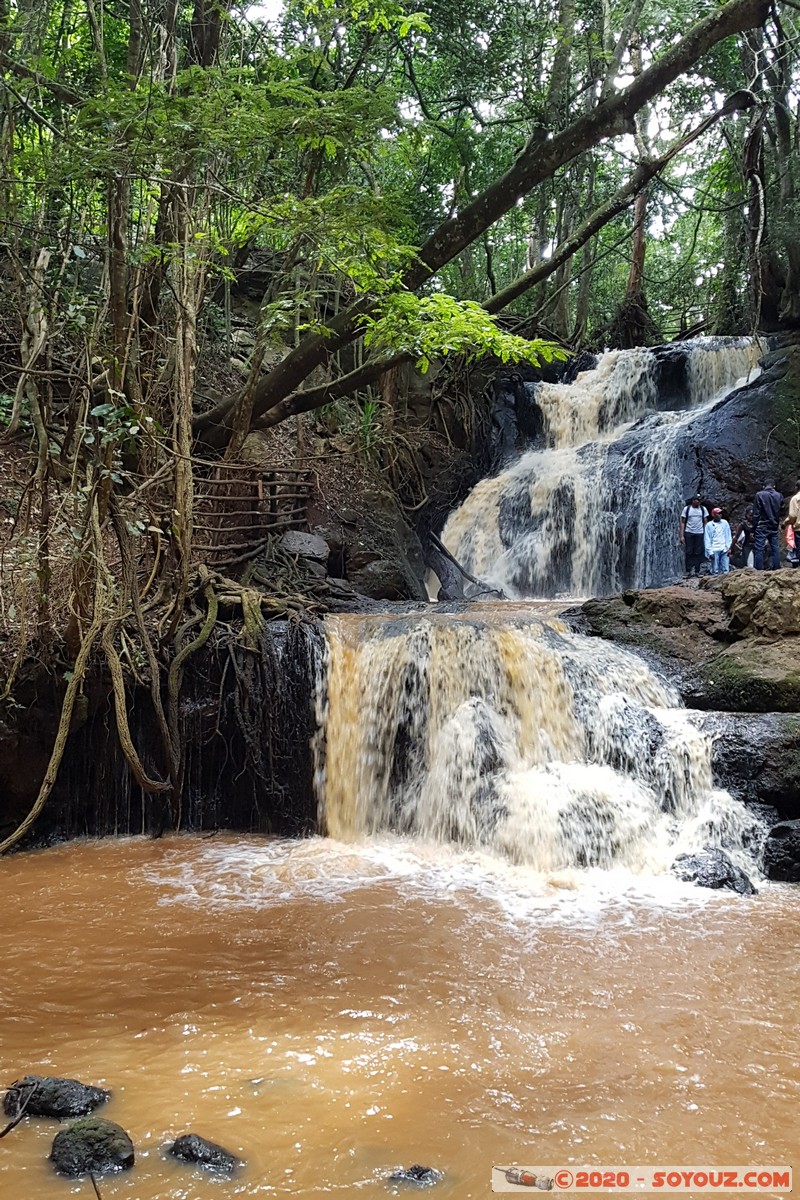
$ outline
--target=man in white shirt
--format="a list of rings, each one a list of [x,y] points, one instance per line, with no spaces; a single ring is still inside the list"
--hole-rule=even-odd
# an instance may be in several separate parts
[[[729,572],[729,557],[732,541],[731,529],[728,521],[722,517],[722,512],[720,508],[716,507],[711,510],[711,519],[705,527],[704,541],[706,554],[711,560],[712,575]]]
[[[700,575],[700,568],[705,558],[704,539],[704,532],[709,515],[708,510],[702,505],[698,496],[694,496],[688,502],[681,514],[679,539],[685,550],[685,559],[686,577],[690,578],[694,574]]]

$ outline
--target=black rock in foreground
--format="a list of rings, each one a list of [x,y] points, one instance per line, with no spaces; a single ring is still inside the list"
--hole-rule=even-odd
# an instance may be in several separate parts
[[[388,1178],[389,1183],[406,1183],[422,1187],[432,1186],[437,1183],[443,1178],[443,1174],[434,1168],[415,1164],[407,1168],[401,1168],[391,1174]]]
[[[110,1098],[109,1091],[71,1079],[55,1077],[46,1077],[30,1074],[12,1084],[4,1097],[3,1110],[8,1117],[16,1118],[23,1110],[25,1115],[63,1119],[87,1115]]]
[[[189,1133],[178,1137],[168,1151],[170,1155],[183,1162],[222,1172],[230,1173],[243,1164],[238,1157],[216,1144],[195,1134]]]
[[[695,854],[683,854],[676,857],[672,868],[673,872],[678,878],[706,888],[731,890],[741,895],[757,895],[757,890],[744,872],[734,864],[725,852],[717,848],[708,848]]]
[[[90,1173],[98,1175],[130,1169],[134,1164],[134,1148],[128,1133],[115,1123],[96,1117],[84,1117],[57,1134],[53,1142],[50,1158],[59,1174],[74,1177]]]

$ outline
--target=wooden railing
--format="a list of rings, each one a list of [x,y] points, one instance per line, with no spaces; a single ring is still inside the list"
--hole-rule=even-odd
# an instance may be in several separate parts
[[[194,506],[194,550],[196,557],[212,566],[232,565],[256,557],[271,535],[290,530],[307,529],[306,511],[313,484],[313,473],[308,469],[284,467],[263,467],[247,464],[233,464],[193,460],[195,497]]]

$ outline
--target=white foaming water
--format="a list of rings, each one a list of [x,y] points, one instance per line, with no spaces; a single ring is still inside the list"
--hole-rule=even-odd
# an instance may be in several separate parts
[[[573,633],[560,621],[509,620],[501,603],[466,616],[340,617],[327,619],[328,665],[318,684],[319,738],[316,747],[316,781],[322,826],[330,837],[346,843],[389,833],[411,836],[419,845],[452,845],[549,875],[589,868],[658,874],[667,870],[677,853],[719,845],[752,873],[751,849],[759,840],[759,821],[712,784],[709,739],[690,723],[675,694],[635,655]]]
[[[761,345],[752,339],[717,341],[699,339],[688,348],[684,387],[686,407],[678,412],[656,412],[658,360],[651,350],[607,351],[592,370],[580,374],[572,385],[539,384],[536,397],[551,449],[529,452],[497,476],[481,481],[447,523],[441,537],[449,549],[469,571],[514,597],[609,594],[623,586],[648,586],[680,573],[681,561],[676,522],[683,502],[679,449],[691,422],[733,390],[757,376]]]

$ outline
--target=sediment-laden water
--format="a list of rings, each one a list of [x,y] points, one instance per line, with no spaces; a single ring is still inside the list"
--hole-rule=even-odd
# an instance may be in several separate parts
[[[800,927],[795,891],[770,885],[751,901],[619,870],[564,873],[556,880],[483,856],[383,835],[366,843],[180,838],[80,844],[9,858],[0,864],[6,916],[3,926],[2,1076],[8,1082],[26,1070],[73,1075],[114,1090],[105,1114],[130,1129],[139,1156],[131,1174],[100,1181],[103,1196],[148,1200],[218,1200],[223,1196],[392,1196],[383,1176],[399,1165],[420,1162],[446,1171],[435,1193],[445,1199],[486,1197],[493,1162],[604,1163],[791,1163],[797,1144],[800,978]],[[71,1183],[54,1176],[46,1159],[56,1124],[30,1120],[0,1142],[0,1195],[5,1200],[47,1200],[92,1194],[89,1182]],[[231,1182],[209,1178],[164,1159],[161,1146],[188,1128],[217,1140],[247,1158],[247,1167]]]

